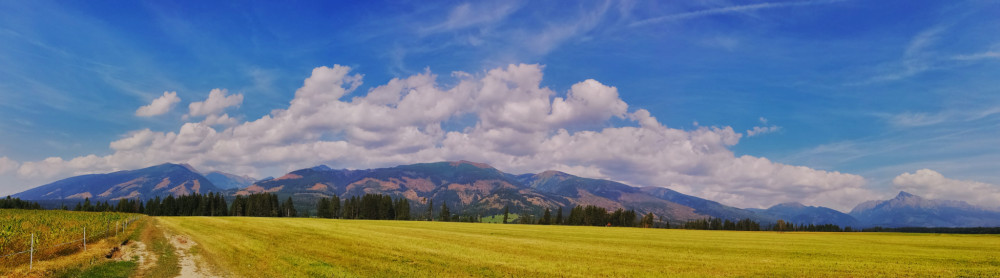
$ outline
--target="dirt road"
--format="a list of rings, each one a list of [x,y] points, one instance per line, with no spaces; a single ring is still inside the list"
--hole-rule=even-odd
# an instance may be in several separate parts
[[[191,249],[197,244],[184,235],[172,235],[164,233],[174,247],[179,259],[179,265],[181,268],[179,277],[221,277],[215,274],[201,259],[199,255],[193,254]]]

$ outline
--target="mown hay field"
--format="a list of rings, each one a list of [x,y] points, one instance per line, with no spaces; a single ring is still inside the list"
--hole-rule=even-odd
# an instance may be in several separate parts
[[[385,277],[413,276],[616,277],[657,276],[767,276],[833,277],[946,277],[957,276],[994,277],[1000,274],[1000,236],[884,233],[790,233],[624,228],[427,222],[421,221],[379,221],[285,218],[205,217],[159,217],[163,226],[174,232],[187,235],[199,245],[199,253],[219,272],[241,277],[380,276]]]

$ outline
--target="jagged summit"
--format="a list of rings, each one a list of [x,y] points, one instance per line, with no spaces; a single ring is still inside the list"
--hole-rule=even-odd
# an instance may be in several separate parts
[[[916,197],[916,198],[920,198],[921,197],[912,194],[905,191],[900,191],[896,197],[894,198],[897,199],[902,199]]]

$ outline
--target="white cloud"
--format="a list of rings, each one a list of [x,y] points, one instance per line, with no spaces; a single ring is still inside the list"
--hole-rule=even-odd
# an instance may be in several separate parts
[[[220,115],[210,115],[206,117],[204,121],[202,121],[203,124],[211,126],[232,126],[238,124],[238,119],[230,117],[228,114],[224,114]]]
[[[929,113],[905,112],[897,114],[875,114],[884,119],[890,124],[897,127],[916,127],[940,124],[955,124],[965,122],[977,121],[1000,113],[1000,106],[991,105],[985,100],[986,105],[981,106],[971,105],[964,105],[960,107],[950,107],[939,111],[935,113]]]
[[[811,1],[789,2],[784,2],[774,3],[770,2],[720,7],[669,15],[652,18],[632,23],[630,26],[634,27],[658,23],[666,21],[684,20],[714,15],[749,12],[759,10],[799,6],[803,6],[821,4],[828,4],[837,2],[841,2],[844,0],[828,0],[826,1]]]
[[[482,2],[464,3],[452,8],[444,22],[421,30],[423,33],[434,32],[451,31],[493,23],[501,21],[520,8],[515,1],[504,1],[488,2],[484,1]]]
[[[20,165],[20,163],[5,156],[1,157],[0,158],[0,175],[7,174],[7,173],[16,171],[17,169]]]
[[[747,136],[750,137],[756,136],[764,134],[776,132],[776,131],[780,130],[780,126],[756,126],[746,131]]]
[[[893,115],[888,119],[891,124],[902,127],[911,127],[931,125],[943,122],[943,121],[947,120],[947,115],[941,114],[913,113],[909,112]]]
[[[176,92],[164,92],[162,96],[153,100],[149,105],[142,106],[136,110],[135,115],[142,117],[148,117],[160,115],[164,114],[170,111],[181,99],[177,96]]]
[[[933,170],[927,169],[922,169],[911,173],[903,173],[896,177],[892,181],[895,189],[912,193],[926,198],[935,199],[955,200],[966,201],[973,204],[989,208],[997,208],[1000,203],[1000,186],[976,181],[950,179]]]
[[[1000,51],[988,51],[986,52],[978,53],[966,55],[959,55],[954,57],[954,59],[959,60],[973,60],[996,59],[1000,59]]]
[[[1000,59],[1000,44],[994,44],[989,50],[982,52],[970,54],[961,55],[957,55],[953,57],[954,60],[965,61],[974,61],[987,60]]]
[[[522,64],[498,68],[479,74],[454,74],[460,81],[446,88],[436,82],[437,76],[428,71],[372,88],[366,94],[344,99],[361,84],[361,77],[346,66],[317,67],[285,109],[277,109],[258,119],[240,122],[225,115],[185,124],[177,132],[135,131],[109,145],[115,152],[105,156],[83,156],[66,161],[59,158],[23,163],[17,175],[25,179],[52,179],[85,172],[130,169],[166,162],[184,162],[206,170],[221,167],[243,171],[239,173],[259,176],[258,168],[293,170],[323,163],[336,167],[367,168],[421,162],[464,159],[489,163],[505,171],[519,173],[558,169],[592,177],[608,178],[639,186],[662,186],[741,207],[762,207],[793,200],[847,210],[870,194],[863,187],[866,181],[858,176],[775,163],[765,158],[746,156],[736,157],[730,149],[743,136],[729,127],[698,127],[691,131],[665,127],[645,109],[628,112],[628,104],[621,100],[616,88],[590,79],[575,84],[563,95],[541,85],[543,66]],[[226,105],[212,104],[226,98],[224,90],[214,90],[207,101],[191,111],[212,111],[192,114],[218,114]],[[627,122],[622,126],[609,126],[614,117]],[[220,122],[237,124],[216,130]],[[468,123],[460,128],[443,129],[457,123]]]
[[[746,131],[747,137],[751,137],[765,134],[770,133],[776,132],[782,128],[780,126],[772,125],[767,125],[768,121],[766,118],[760,116],[759,121],[765,126],[756,126]]]
[[[189,104],[189,112],[188,116],[195,116],[193,117],[217,114],[229,107],[242,105],[243,99],[243,95],[241,94],[227,95],[228,90],[222,89],[214,89],[210,91],[209,97],[205,101],[199,102],[194,102]]]
[[[915,76],[940,66],[940,57],[932,50],[932,46],[938,45],[942,35],[946,34],[947,26],[935,26],[924,30],[913,37],[906,46],[900,60],[887,63],[874,67],[874,72],[865,72],[865,81],[852,83],[848,85],[865,85],[874,83],[899,80]]]

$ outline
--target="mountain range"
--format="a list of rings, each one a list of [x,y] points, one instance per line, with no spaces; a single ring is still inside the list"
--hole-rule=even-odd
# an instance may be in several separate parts
[[[86,198],[93,200],[113,200],[139,198],[146,199],[156,196],[181,195],[223,191],[187,164],[172,164],[168,163],[142,169],[122,171],[104,174],[91,174],[72,177],[30,189],[12,196],[27,200],[82,200]]]
[[[217,188],[222,189],[234,189],[243,188],[251,185],[257,180],[249,176],[241,176],[233,174],[217,171],[213,171],[204,175],[204,177],[213,183]]]
[[[1000,212],[971,205],[963,201],[939,200],[926,199],[906,192],[900,192],[895,198],[888,200],[862,202],[851,211],[850,215],[869,226],[894,227],[995,227],[1000,226]]]
[[[25,200],[52,201],[77,201],[87,198],[98,201],[131,198],[147,199],[160,196],[215,192],[231,198],[237,195],[268,192],[278,194],[281,198],[292,197],[301,211],[313,211],[318,198],[336,195],[343,198],[371,193],[386,194],[409,199],[418,212],[432,201],[436,207],[446,203],[452,211],[464,214],[492,215],[502,213],[505,206],[515,213],[539,213],[546,208],[569,208],[579,205],[591,205],[612,209],[623,208],[636,210],[639,214],[652,213],[661,220],[675,223],[710,217],[736,220],[749,218],[762,223],[773,223],[780,219],[798,224],[834,224],[844,227],[945,227],[1000,226],[1000,212],[977,207],[958,201],[931,200],[903,192],[894,199],[862,202],[848,214],[824,207],[808,206],[798,203],[782,203],[767,209],[742,209],[660,187],[636,187],[608,180],[585,178],[557,171],[517,175],[506,173],[486,164],[465,161],[407,164],[394,167],[360,170],[332,169],[324,165],[293,171],[280,177],[254,181],[251,177],[218,172],[202,174],[185,164],[164,164],[142,169],[71,177],[12,195]]]

